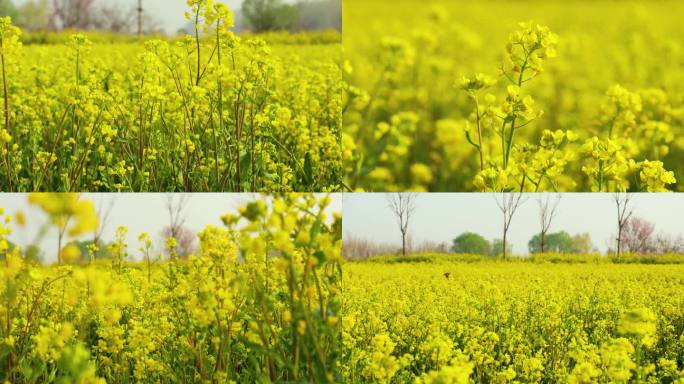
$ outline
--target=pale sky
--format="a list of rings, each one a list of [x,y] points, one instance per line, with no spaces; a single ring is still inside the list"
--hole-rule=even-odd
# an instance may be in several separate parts
[[[166,207],[168,194],[140,193],[129,193],[125,194],[83,194],[81,198],[93,201],[96,206],[106,207],[114,203],[103,234],[105,244],[113,239],[116,228],[120,226],[127,226],[128,232],[129,254],[138,257],[138,235],[143,232],[148,232],[153,240],[157,252],[162,248],[163,240],[160,234],[169,222],[168,212]],[[208,225],[224,228],[220,217],[228,213],[237,213],[238,208],[248,202],[263,196],[247,193],[242,194],[220,193],[199,193],[188,195],[185,226],[198,233]],[[8,237],[10,241],[25,248],[29,244],[34,244],[40,227],[47,219],[44,213],[38,208],[27,204],[27,194],[0,194],[0,207],[5,208],[5,213],[13,215],[18,211],[22,211],[26,216],[27,225],[24,229],[13,225],[13,234]],[[45,262],[53,262],[56,258],[57,231],[50,231],[39,244],[45,252]],[[329,219],[333,212],[340,212],[342,208],[341,194],[331,194],[332,202],[326,211],[330,212]],[[177,202],[182,194],[173,194]],[[92,235],[81,238],[90,239]],[[324,196],[323,193],[315,196]]]
[[[478,193],[435,193],[419,195],[416,202],[416,211],[409,228],[414,245],[424,241],[452,243],[453,238],[466,231],[479,233],[489,240],[502,237],[502,220],[500,212],[492,194]],[[566,193],[562,196],[557,215],[551,227],[551,232],[564,230],[571,234],[589,233],[595,246],[604,252],[614,236],[616,224],[616,210],[612,194],[590,193]],[[396,220],[388,206],[385,193],[356,193],[344,195],[343,224],[344,236],[367,239],[380,243],[400,246],[401,239]],[[674,236],[684,233],[681,219],[684,215],[684,194],[657,194],[638,194],[631,199],[635,216],[646,219],[656,224],[655,231]],[[528,200],[517,212],[509,232],[514,254],[528,254],[527,242],[539,231],[539,208],[537,200],[541,195],[527,194]]]

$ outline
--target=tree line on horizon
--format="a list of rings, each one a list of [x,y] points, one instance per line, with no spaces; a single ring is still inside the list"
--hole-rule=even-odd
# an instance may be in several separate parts
[[[461,254],[472,254],[497,257],[503,255],[503,240],[499,238],[492,239],[491,241],[479,234],[474,232],[466,231],[453,239],[450,249],[450,253]],[[546,239],[545,252],[554,253],[572,253],[577,254],[598,253],[591,240],[590,234],[586,233],[571,235],[562,229],[561,231],[546,234]],[[536,234],[528,241],[528,249],[529,253],[542,253],[541,248],[541,238],[540,234]],[[512,247],[509,243],[507,251],[508,255],[512,253]]]
[[[454,238],[450,244],[426,242],[413,246],[410,234],[410,222],[416,210],[416,200],[419,194],[411,193],[396,193],[387,195],[388,207],[397,221],[401,237],[401,248],[388,244],[379,244],[373,241],[346,236],[343,242],[343,256],[352,259],[362,259],[373,256],[386,255],[405,255],[409,253],[439,253],[472,254],[506,259],[512,252],[512,247],[507,238],[512,227],[512,220],[519,207],[528,200],[522,193],[503,193],[494,197],[503,219],[502,237],[489,240],[477,233],[467,230]],[[615,237],[611,239],[606,254],[618,257],[624,253],[645,255],[684,254],[684,239],[683,235],[673,236],[655,230],[656,224],[645,219],[634,215],[632,195],[625,193],[615,193],[612,200],[615,205],[617,214]],[[599,250],[593,243],[589,233],[571,234],[564,230],[550,231],[558,212],[561,197],[558,193],[555,198],[547,195],[537,197],[539,220],[539,231],[527,243],[529,254],[557,253],[562,254],[600,254]]]
[[[10,16],[16,25],[29,32],[59,32],[65,30],[103,31],[126,34],[164,34],[160,21],[148,12],[145,7],[147,0],[137,0],[133,6],[125,6],[108,1],[99,3],[95,0],[28,0],[17,6],[12,0],[0,0],[0,16]],[[341,0],[321,0],[309,1],[299,0],[292,4],[279,0],[243,0],[240,10],[235,8],[235,32],[249,31],[258,33],[272,31],[288,31],[292,32],[331,29],[341,31]],[[176,33],[187,33],[189,28],[183,27]]]

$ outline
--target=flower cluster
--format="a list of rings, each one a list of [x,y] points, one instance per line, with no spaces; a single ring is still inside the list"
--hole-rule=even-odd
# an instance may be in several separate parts
[[[66,232],[69,236],[76,237],[86,233],[94,231],[98,225],[98,218],[93,203],[89,200],[81,199],[79,194],[69,193],[49,194],[51,193],[32,193],[28,195],[28,200],[30,204],[38,206],[49,218],[52,223],[59,229]]]

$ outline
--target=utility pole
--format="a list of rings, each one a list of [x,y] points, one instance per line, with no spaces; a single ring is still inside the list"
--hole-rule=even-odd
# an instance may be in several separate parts
[[[141,37],[143,33],[143,13],[142,0],[138,0],[138,6],[137,10],[138,14],[138,36]]]

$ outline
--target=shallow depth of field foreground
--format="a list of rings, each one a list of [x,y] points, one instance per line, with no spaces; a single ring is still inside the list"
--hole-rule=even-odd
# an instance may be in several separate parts
[[[12,383],[104,383],[161,382],[204,383],[339,382],[340,328],[340,222],[324,209],[331,199],[289,195],[282,198],[254,201],[243,206],[238,213],[223,216],[224,227],[207,226],[198,236],[199,246],[195,254],[183,259],[177,252],[179,242],[173,237],[167,237],[162,255],[150,251],[150,235],[141,234],[137,244],[126,244],[126,228],[120,228],[102,256],[96,242],[90,244],[85,255],[71,242],[58,251],[59,262],[51,266],[40,266],[26,253],[6,240],[8,234],[24,225],[42,225],[26,222],[24,217],[3,215],[4,223],[0,228],[0,381]],[[75,199],[72,195],[31,195],[31,201],[41,207],[50,217],[49,225],[59,226],[66,236],[84,235],[97,229],[97,220],[88,201]]]
[[[684,378],[684,265],[615,264],[605,261],[592,263],[591,258],[582,258],[587,263],[577,264],[513,261],[488,261],[481,257],[423,255],[411,257],[378,258],[374,261],[348,262],[344,268],[343,370],[346,382],[502,383],[506,382],[583,383],[682,383]]]
[[[684,90],[681,15],[684,11],[682,1],[528,0],[455,1],[443,0],[346,0],[344,10],[344,39],[349,105],[345,110],[343,142],[352,155],[345,164],[350,188],[371,191],[404,191],[409,189],[442,192],[465,191],[647,191],[682,190],[684,147]]]

